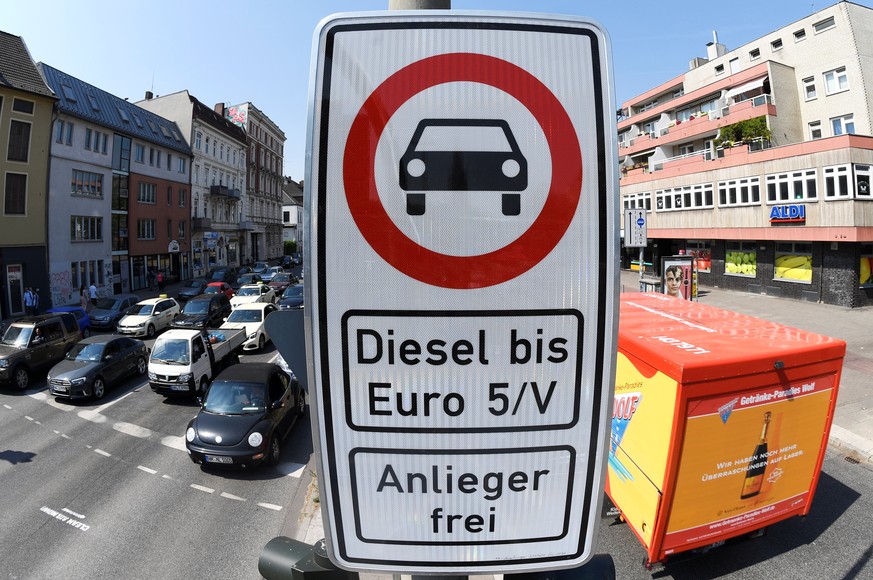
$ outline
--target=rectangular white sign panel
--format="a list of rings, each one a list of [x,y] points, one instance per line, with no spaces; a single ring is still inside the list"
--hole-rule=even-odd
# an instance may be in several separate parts
[[[545,15],[427,11],[339,14],[325,20],[315,32],[306,187],[307,210],[306,305],[310,389],[322,505],[330,556],[341,568],[404,573],[481,574],[577,567],[592,555],[607,451],[616,341],[618,228],[616,135],[608,41],[603,30],[588,20]]]
[[[648,242],[647,237],[647,218],[645,209],[637,208],[632,209],[625,209],[624,232],[624,243],[625,247],[646,247]]]

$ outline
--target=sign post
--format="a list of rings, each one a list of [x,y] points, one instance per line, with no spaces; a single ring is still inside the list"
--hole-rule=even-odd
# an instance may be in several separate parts
[[[631,208],[625,209],[624,222],[624,245],[629,248],[634,247],[639,247],[639,263],[640,291],[643,291],[644,261],[644,250],[648,243],[647,236],[647,225],[646,210],[643,208]]]
[[[506,13],[383,12],[336,15],[322,22],[314,36],[306,191],[307,206],[306,315],[309,388],[328,552],[335,564],[349,570],[441,574],[509,573],[578,567],[592,556],[604,479],[616,349],[618,225],[615,126],[609,46],[604,31],[589,20]]]

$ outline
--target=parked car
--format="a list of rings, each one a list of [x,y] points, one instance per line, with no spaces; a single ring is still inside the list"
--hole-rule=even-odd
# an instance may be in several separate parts
[[[220,373],[212,383],[196,417],[191,420],[186,431],[186,447],[193,462],[204,465],[254,467],[262,464],[275,465],[279,460],[283,442],[299,417],[304,415],[306,407],[304,390],[296,379],[291,377],[275,363],[246,363],[231,366]]]
[[[50,393],[57,397],[72,399],[88,398],[101,399],[107,388],[115,386],[123,379],[132,374],[144,375],[147,369],[148,350],[144,342],[137,339],[115,335],[100,335],[85,339],[74,345],[62,361],[53,366],[46,376]]]
[[[186,301],[191,297],[199,295],[203,293],[209,283],[207,279],[200,278],[198,279],[194,279],[186,283],[177,295],[177,299],[182,302]]]
[[[277,274],[269,281],[268,285],[275,290],[276,296],[280,296],[288,286],[298,283],[298,278],[292,273],[287,271],[282,273]]]
[[[302,253],[300,252],[296,252],[291,255],[293,260],[294,265],[301,265],[302,263]]]
[[[283,293],[279,299],[278,303],[278,307],[283,310],[292,309],[299,309],[304,307],[304,288],[303,284],[295,284],[288,287]]]
[[[244,285],[253,284],[257,283],[262,282],[261,275],[256,273],[246,273],[238,276],[235,282],[231,284],[232,289],[233,287],[234,292],[238,292],[240,288]]]
[[[81,338],[78,322],[73,314],[68,312],[60,312],[26,317],[14,321],[6,329],[0,342],[0,383],[10,383],[19,390],[23,391],[29,386],[34,372],[58,363]]]
[[[225,282],[210,282],[204,290],[202,294],[216,294],[221,293],[225,294],[230,299],[235,293],[233,287],[229,284]]]
[[[290,269],[294,265],[294,261],[292,256],[290,255],[284,255],[279,265],[286,269]]]
[[[231,307],[235,308],[243,304],[256,302],[271,303],[275,302],[275,291],[267,285],[262,283],[243,286],[239,291],[230,301]]]
[[[162,297],[144,300],[140,302],[128,311],[128,314],[119,321],[117,329],[120,334],[153,338],[159,332],[169,327],[175,316],[179,314],[181,310],[179,303],[173,298]]]
[[[261,350],[270,338],[265,327],[265,321],[268,315],[278,310],[274,304],[260,302],[243,304],[235,307],[219,329],[245,329],[246,339],[242,346],[244,350]]]
[[[211,282],[221,282],[232,283],[235,279],[237,275],[237,270],[233,267],[222,267],[220,268],[215,268],[210,271],[207,277]]]
[[[230,301],[224,292],[215,294],[204,294],[190,299],[185,305],[181,314],[177,315],[170,325],[174,328],[193,329],[216,328],[222,324],[231,311]]]
[[[255,262],[252,266],[252,272],[257,273],[261,273],[266,270],[269,266],[270,265],[266,262],[258,261],[260,262]]]
[[[266,282],[270,282],[275,275],[280,273],[284,273],[284,269],[280,266],[271,266],[261,273],[261,278]]]
[[[98,299],[96,305],[88,314],[93,328],[99,330],[104,330],[115,331],[118,322],[124,315],[126,310],[140,301],[140,297],[135,294],[119,294]]]
[[[82,338],[88,338],[91,333],[91,321],[89,315],[81,307],[75,306],[58,306],[47,310],[46,313],[68,312],[74,315],[77,320],[80,332]]]

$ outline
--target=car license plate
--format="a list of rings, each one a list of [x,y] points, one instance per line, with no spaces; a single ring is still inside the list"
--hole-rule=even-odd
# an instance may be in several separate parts
[[[68,391],[67,387],[63,386],[52,386],[51,389],[53,392],[66,393]]]
[[[173,391],[188,391],[189,389],[188,385],[171,385],[170,389]]]
[[[232,458],[230,457],[222,456],[206,455],[205,458],[207,462],[211,463],[232,464]]]

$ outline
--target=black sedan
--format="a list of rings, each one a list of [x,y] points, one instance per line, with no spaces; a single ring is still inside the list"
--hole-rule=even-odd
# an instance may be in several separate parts
[[[185,284],[178,293],[177,297],[180,302],[185,301],[195,296],[197,296],[203,293],[209,283],[209,281],[205,279],[193,279]]]
[[[275,465],[279,460],[282,443],[299,417],[306,413],[305,393],[295,377],[291,376],[275,363],[245,363],[231,366],[218,375],[211,384],[197,416],[189,423],[186,433],[186,447],[193,462],[210,466],[254,467],[262,464]]]
[[[48,372],[47,381],[51,395],[58,397],[71,399],[88,398],[101,399],[107,388],[116,385],[125,377],[132,374],[145,375],[149,353],[145,343],[137,339],[115,335],[100,335],[87,338],[75,344],[66,357]]]
[[[277,304],[281,310],[296,309],[300,309],[304,307],[304,288],[303,284],[295,284],[287,287],[281,296]]]

